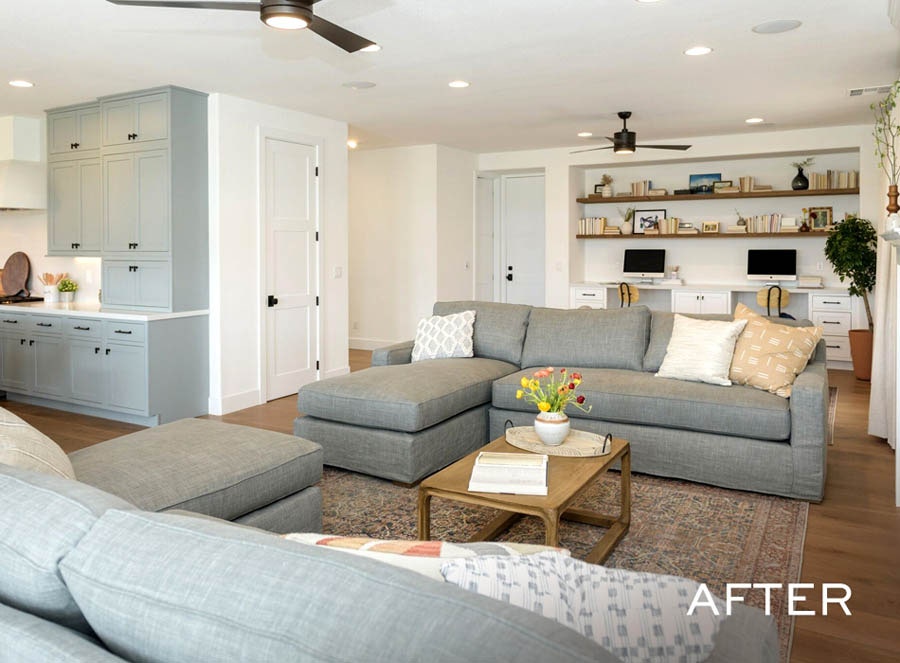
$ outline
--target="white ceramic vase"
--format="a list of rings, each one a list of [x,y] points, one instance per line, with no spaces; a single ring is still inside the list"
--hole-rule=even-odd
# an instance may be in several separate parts
[[[57,303],[59,300],[59,292],[55,284],[53,285],[45,285],[43,289],[43,298],[46,303]]]
[[[534,430],[538,437],[545,445],[552,446],[558,446],[565,440],[570,431],[570,422],[568,417],[565,413],[557,412],[543,412],[537,415],[534,424]]]
[[[601,192],[601,196],[604,198],[609,198],[613,197],[614,193],[613,189],[611,185],[607,184],[602,187]]]
[[[630,220],[622,223],[621,230],[621,234],[626,235],[631,235],[633,232],[633,224]]]

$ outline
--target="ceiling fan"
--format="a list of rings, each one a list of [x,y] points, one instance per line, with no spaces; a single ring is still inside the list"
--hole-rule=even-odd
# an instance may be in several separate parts
[[[611,141],[613,145],[574,151],[570,153],[572,154],[597,150],[611,149],[617,154],[629,154],[634,153],[637,147],[652,149],[683,150],[689,149],[692,145],[636,145],[636,132],[627,130],[627,121],[633,114],[629,111],[619,111],[618,116],[623,122],[623,130],[614,133],[614,137],[598,137]]]
[[[308,29],[350,53],[361,50],[372,51],[380,50],[377,44],[326,20],[314,15],[312,6],[320,0],[261,0],[257,2],[191,1],[169,0],[106,0],[113,4],[131,6],[202,9],[250,11],[258,12],[262,22],[271,27],[285,30]]]

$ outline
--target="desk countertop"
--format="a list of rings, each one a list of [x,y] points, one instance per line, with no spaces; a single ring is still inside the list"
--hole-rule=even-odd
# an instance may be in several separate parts
[[[73,316],[100,319],[146,322],[160,320],[208,315],[208,310],[201,310],[182,312],[143,313],[138,311],[110,309],[103,308],[97,303],[67,303],[25,302],[14,304],[0,304],[0,311],[6,311],[44,315]]]
[[[693,283],[675,284],[667,283],[651,284],[629,282],[641,289],[654,290],[694,290],[732,292],[756,292],[764,288],[765,284],[761,281],[758,285],[750,284],[742,284],[738,285],[728,284],[697,284]],[[791,293],[826,294],[847,294],[847,288],[799,288],[795,286],[782,286],[783,289]],[[618,282],[586,282],[573,282],[570,286],[583,287],[614,288],[618,287]]]

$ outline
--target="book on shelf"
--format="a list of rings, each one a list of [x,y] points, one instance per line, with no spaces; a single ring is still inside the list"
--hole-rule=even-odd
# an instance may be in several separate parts
[[[782,233],[799,233],[800,231],[799,227],[795,226],[782,226],[779,232]]]
[[[771,185],[753,184],[752,191],[771,191],[773,190],[773,186]]]
[[[842,171],[828,170],[823,173],[811,172],[806,175],[809,183],[809,190],[838,189],[853,189],[859,187],[859,175],[858,171]]]
[[[652,184],[650,180],[640,180],[642,181],[632,182],[631,185],[631,195],[636,197],[639,196],[647,196],[652,188]]]
[[[679,228],[676,234],[682,235],[686,235],[699,234],[699,230],[696,228]]]
[[[618,227],[608,227],[603,230],[602,235],[620,235],[622,230]]]
[[[733,234],[747,234],[747,227],[742,225],[731,225],[726,228],[726,233]]]
[[[714,193],[720,194],[725,193],[737,193],[741,190],[739,186],[729,186],[725,187],[721,187],[717,189],[714,189]]]
[[[655,189],[651,189],[647,192],[649,196],[663,196],[668,194],[667,189],[661,188],[657,188]]]
[[[467,490],[475,492],[504,493],[528,495],[548,495],[547,480],[548,456],[541,454],[518,453],[480,452],[476,458]]]
[[[660,235],[660,230],[657,228],[648,228],[644,230],[644,234],[647,235]]]

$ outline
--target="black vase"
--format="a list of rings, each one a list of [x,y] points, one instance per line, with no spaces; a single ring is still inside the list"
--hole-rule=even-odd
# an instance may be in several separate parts
[[[791,185],[793,190],[807,190],[809,187],[809,182],[808,178],[804,175],[802,167],[798,167],[798,172],[796,176],[792,179]]]

